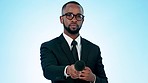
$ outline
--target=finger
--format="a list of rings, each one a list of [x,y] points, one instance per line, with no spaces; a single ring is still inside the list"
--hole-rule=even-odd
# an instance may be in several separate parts
[[[88,67],[85,67],[84,70],[92,70]]]
[[[80,77],[80,72],[75,71],[72,73],[71,74],[70,76],[73,78],[76,78]]]
[[[91,71],[87,69],[88,70],[83,70],[82,73],[87,73],[91,72]]]
[[[85,72],[87,71],[83,72],[80,74],[80,77],[84,77],[88,76],[89,72]]]
[[[76,79],[80,76],[79,75],[74,74],[70,75],[72,77],[70,78]]]
[[[79,79],[84,80],[86,80],[86,77],[79,77]]]
[[[77,79],[79,77],[71,76],[72,79]]]

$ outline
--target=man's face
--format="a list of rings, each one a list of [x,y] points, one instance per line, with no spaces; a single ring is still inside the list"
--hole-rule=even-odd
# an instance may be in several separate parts
[[[68,4],[64,10],[63,11],[63,16],[60,17],[60,20],[64,27],[64,32],[66,33],[75,34],[79,33],[79,29],[80,30],[83,23],[84,19],[80,19],[83,17],[83,12],[82,8],[78,5],[74,4]]]

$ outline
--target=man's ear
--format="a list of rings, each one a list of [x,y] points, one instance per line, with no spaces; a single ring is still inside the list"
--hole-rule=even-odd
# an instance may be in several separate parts
[[[60,16],[60,22],[63,24],[64,19],[62,18],[64,17]]]

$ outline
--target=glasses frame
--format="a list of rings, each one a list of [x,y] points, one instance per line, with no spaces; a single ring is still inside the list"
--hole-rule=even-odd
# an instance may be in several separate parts
[[[85,16],[79,13],[78,14],[74,14],[69,12],[67,13],[66,13],[63,15],[61,16],[66,16],[67,19],[71,20],[75,17],[77,21],[82,21],[83,20]],[[72,18],[68,18],[68,15],[72,15]],[[79,15],[78,17],[79,14],[81,18],[82,17],[81,19],[78,19]]]

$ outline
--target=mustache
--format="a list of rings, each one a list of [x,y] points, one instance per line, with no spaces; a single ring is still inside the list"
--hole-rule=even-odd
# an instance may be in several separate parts
[[[77,22],[72,22],[69,24],[77,24]]]
[[[76,23],[70,23],[69,26],[74,25],[78,26],[78,27],[80,26]]]

